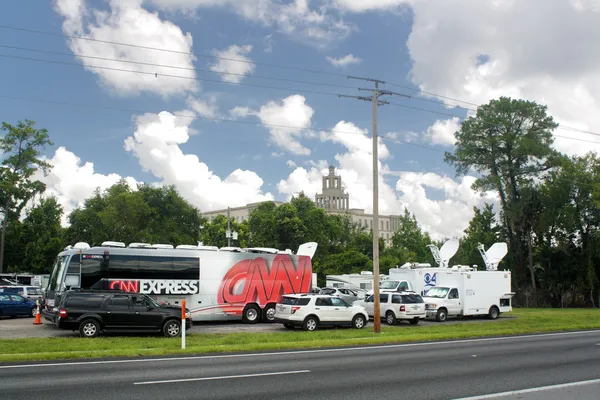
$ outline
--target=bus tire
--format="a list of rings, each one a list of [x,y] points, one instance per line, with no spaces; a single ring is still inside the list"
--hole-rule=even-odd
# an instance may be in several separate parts
[[[274,322],[275,314],[275,304],[271,303],[272,304],[267,304],[263,310],[263,322],[269,323],[273,323]]]
[[[260,321],[261,311],[257,304],[250,304],[245,307],[243,311],[242,318],[243,322],[246,323],[254,324]]]
[[[96,319],[89,318],[82,321],[79,326],[80,337],[90,338],[94,338],[99,336],[100,332],[100,325]]]

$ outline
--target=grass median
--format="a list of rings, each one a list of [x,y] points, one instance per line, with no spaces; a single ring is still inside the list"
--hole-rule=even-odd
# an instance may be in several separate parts
[[[360,330],[352,329],[325,329],[312,332],[282,330],[274,332],[252,333],[202,334],[196,333],[187,336],[186,350],[181,350],[181,340],[150,336],[115,336],[92,339],[76,338],[46,338],[0,339],[0,361],[27,361],[84,358],[137,356],[151,356],[177,354],[191,354],[312,348],[441,340],[577,330],[600,329],[600,309],[518,309],[495,321],[489,321],[465,318],[462,322],[453,324],[443,323],[426,326],[412,326],[405,323],[392,327],[382,324],[381,334],[373,334],[372,324]]]

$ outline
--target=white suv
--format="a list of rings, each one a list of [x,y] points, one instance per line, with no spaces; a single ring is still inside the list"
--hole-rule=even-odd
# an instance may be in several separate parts
[[[301,326],[306,330],[312,331],[316,329],[320,326],[327,326],[348,325],[358,329],[363,328],[368,322],[368,314],[364,307],[349,304],[341,299],[330,295],[310,294],[300,294],[296,295],[284,295],[281,302],[276,305],[275,322],[281,323],[287,328],[291,329],[297,326]]]
[[[385,318],[386,322],[390,325],[394,325],[399,320],[407,320],[414,325],[418,324],[420,319],[426,319],[425,303],[422,297],[418,294],[414,292],[394,292],[392,293],[380,293],[380,314],[381,318]],[[370,317],[374,317],[374,296],[372,295],[365,300],[357,301],[353,304],[363,306],[367,311]]]

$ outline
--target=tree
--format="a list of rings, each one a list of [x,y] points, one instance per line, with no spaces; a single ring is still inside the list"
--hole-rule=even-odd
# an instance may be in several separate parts
[[[432,243],[431,239],[427,233],[422,231],[414,215],[405,209],[404,215],[399,217],[398,227],[392,238],[392,248],[400,250],[402,255],[408,258],[402,261],[422,262],[433,261],[431,254],[426,246]]]
[[[35,129],[35,121],[25,120],[24,122],[19,121],[16,126],[3,122],[1,130],[7,132],[4,137],[0,139],[0,148],[4,156],[0,170],[0,209],[3,215],[2,230],[0,241],[0,273],[3,273],[5,240],[8,223],[11,218],[17,219],[24,206],[37,194],[45,191],[45,184],[34,178],[35,174],[40,169],[45,175],[51,166],[40,157],[40,149],[53,144],[50,140],[46,129]]]
[[[517,272],[522,271],[525,264],[524,249],[530,233],[531,221],[524,225],[519,223],[525,211],[523,207],[527,205],[522,199],[524,188],[535,186],[533,179],[557,165],[557,154],[552,147],[552,131],[558,126],[546,112],[547,107],[528,101],[502,97],[478,108],[476,116],[463,122],[459,131],[454,134],[457,140],[454,154],[446,153],[445,160],[456,168],[458,174],[462,175],[473,169],[482,175],[475,181],[474,188],[484,191],[493,190],[499,193],[502,208],[501,213],[506,229],[515,266],[519,268]]]
[[[500,240],[500,233],[501,229],[496,220],[496,215],[492,205],[486,203],[482,209],[474,207],[474,215],[465,231],[465,235],[460,240],[459,250],[453,260],[453,264],[468,265],[480,265],[483,261],[477,247],[481,242],[487,250],[492,245]]]
[[[28,272],[41,274],[50,273],[53,265],[53,262],[57,255],[65,246],[63,231],[61,224],[61,217],[63,213],[62,208],[54,196],[46,199],[42,198],[39,204],[28,210],[27,215],[22,224],[22,234],[25,242],[24,251],[23,269]]]
[[[107,240],[121,241],[127,243],[136,242],[159,243],[176,245],[181,244],[196,244],[200,236],[200,227],[205,221],[198,209],[191,205],[171,186],[156,188],[145,185],[140,185],[135,189],[131,188],[126,181],[122,180],[103,192],[98,191],[91,197],[85,200],[84,207],[73,211],[69,216],[70,225],[65,236],[71,244],[82,240],[96,246]]]

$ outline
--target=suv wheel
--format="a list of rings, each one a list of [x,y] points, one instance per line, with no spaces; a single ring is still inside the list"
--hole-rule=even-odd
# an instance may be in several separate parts
[[[249,305],[244,309],[242,318],[244,323],[251,323],[253,324],[259,322],[261,313],[261,311],[259,307],[255,305]]]
[[[166,322],[163,326],[163,334],[167,337],[176,337],[180,335],[181,333],[181,322],[173,319]]]
[[[80,323],[79,330],[81,337],[92,338],[99,336],[100,332],[100,325],[96,320],[92,319],[86,319]]]
[[[303,325],[303,329],[308,331],[312,331],[316,330],[318,326],[318,322],[317,318],[313,316],[310,316],[306,318]]]
[[[356,329],[360,329],[363,328],[366,324],[364,315],[360,314],[358,314],[353,318],[352,322],[352,326]]]
[[[396,318],[393,312],[392,311],[388,311],[386,314],[386,321],[388,325],[395,325],[396,323]]]

